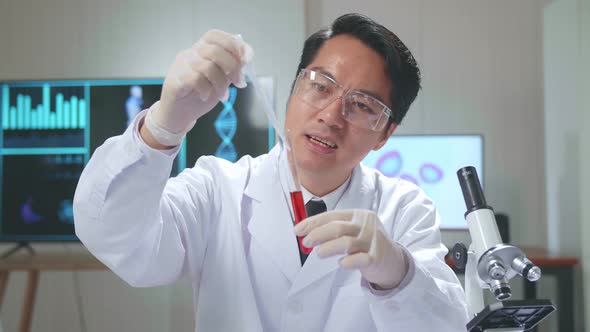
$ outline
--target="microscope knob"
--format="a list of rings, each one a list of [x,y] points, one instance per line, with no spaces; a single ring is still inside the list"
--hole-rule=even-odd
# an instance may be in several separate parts
[[[455,266],[460,269],[464,269],[467,263],[468,253],[467,247],[462,243],[456,243],[453,247],[451,251],[453,261]]]
[[[497,300],[501,301],[508,300],[510,297],[511,299],[511,291],[510,287],[503,286],[497,288],[493,291],[495,296]]]

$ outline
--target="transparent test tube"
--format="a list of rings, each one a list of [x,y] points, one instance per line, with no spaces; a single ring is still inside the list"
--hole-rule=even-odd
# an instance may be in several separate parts
[[[285,134],[279,125],[268,97],[264,90],[256,80],[257,76],[250,61],[243,67],[243,74],[247,77],[249,77],[254,90],[258,99],[262,100],[263,104],[263,109],[275,131],[279,137],[280,143],[287,152],[291,178],[289,182],[289,191],[291,203],[293,210],[295,224],[297,224],[307,217],[301,189],[300,181],[298,175],[296,167],[296,162],[292,146],[290,145],[289,138],[285,136]],[[303,238],[298,236],[298,241],[301,252],[308,254],[311,252],[312,248],[305,247],[302,242]],[[239,35],[235,38],[241,38]]]

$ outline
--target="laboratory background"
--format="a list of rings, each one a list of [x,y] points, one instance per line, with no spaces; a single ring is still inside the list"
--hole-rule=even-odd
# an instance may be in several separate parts
[[[366,14],[398,35],[415,56],[422,73],[422,89],[403,122],[382,151],[370,155],[362,162],[390,176],[403,177],[420,185],[435,199],[442,217],[442,242],[451,249],[456,242],[471,243],[464,219],[460,185],[454,171],[469,164],[477,168],[487,201],[497,214],[503,239],[521,248],[546,272],[534,288],[537,299],[550,299],[558,310],[541,323],[537,331],[590,331],[590,144],[590,0],[508,0],[486,1],[452,0],[247,0],[102,0],[0,0],[0,101],[2,121],[0,144],[1,199],[0,216],[0,254],[9,253],[7,260],[30,254],[54,257],[32,268],[0,263],[0,331],[194,331],[194,308],[189,281],[153,288],[132,288],[101,265],[80,258],[73,263],[59,260],[64,257],[84,257],[88,252],[73,236],[71,201],[79,174],[95,148],[107,138],[122,133],[132,117],[158,99],[163,78],[176,53],[188,47],[212,27],[241,35],[254,49],[253,67],[272,103],[279,122],[283,123],[287,101],[305,38],[346,12]],[[232,161],[244,154],[264,154],[276,143],[275,134],[249,89],[230,91],[229,101],[221,104],[188,135],[170,176],[193,164],[199,155],[214,154]],[[528,291],[521,277],[511,279],[514,299],[523,299]],[[52,226],[38,226],[43,218],[56,220]]]

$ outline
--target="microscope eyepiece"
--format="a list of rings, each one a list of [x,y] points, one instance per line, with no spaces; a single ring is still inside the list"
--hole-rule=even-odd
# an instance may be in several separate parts
[[[461,187],[467,211],[465,216],[473,211],[481,209],[493,209],[487,205],[475,167],[471,166],[467,166],[459,169],[457,172],[458,179]]]
[[[523,271],[523,277],[527,278],[530,282],[535,282],[539,280],[542,274],[540,268],[536,266],[529,262]]]
[[[524,256],[518,257],[513,260],[512,264],[512,268],[519,274],[531,282],[537,282],[541,277],[542,273],[540,268],[534,264]]]

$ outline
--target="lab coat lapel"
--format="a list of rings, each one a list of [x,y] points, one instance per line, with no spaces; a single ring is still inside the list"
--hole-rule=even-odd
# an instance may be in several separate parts
[[[259,246],[263,248],[285,276],[292,282],[301,267],[299,255],[296,243],[296,238],[292,230],[292,219],[290,213],[290,208],[287,202],[281,186],[278,171],[280,148],[278,144],[253,172],[245,190],[245,194],[253,199],[252,204],[252,216],[248,223],[247,228],[253,239]]]
[[[335,210],[364,209],[372,209],[375,201],[375,186],[372,178],[364,174],[361,167],[357,166],[353,171],[349,186],[345,191],[342,197],[336,205]],[[291,289],[290,294],[293,294],[302,290],[311,284],[327,276],[339,268],[338,260],[343,256],[339,255],[326,258],[318,257],[315,248],[309,256],[297,277]]]

